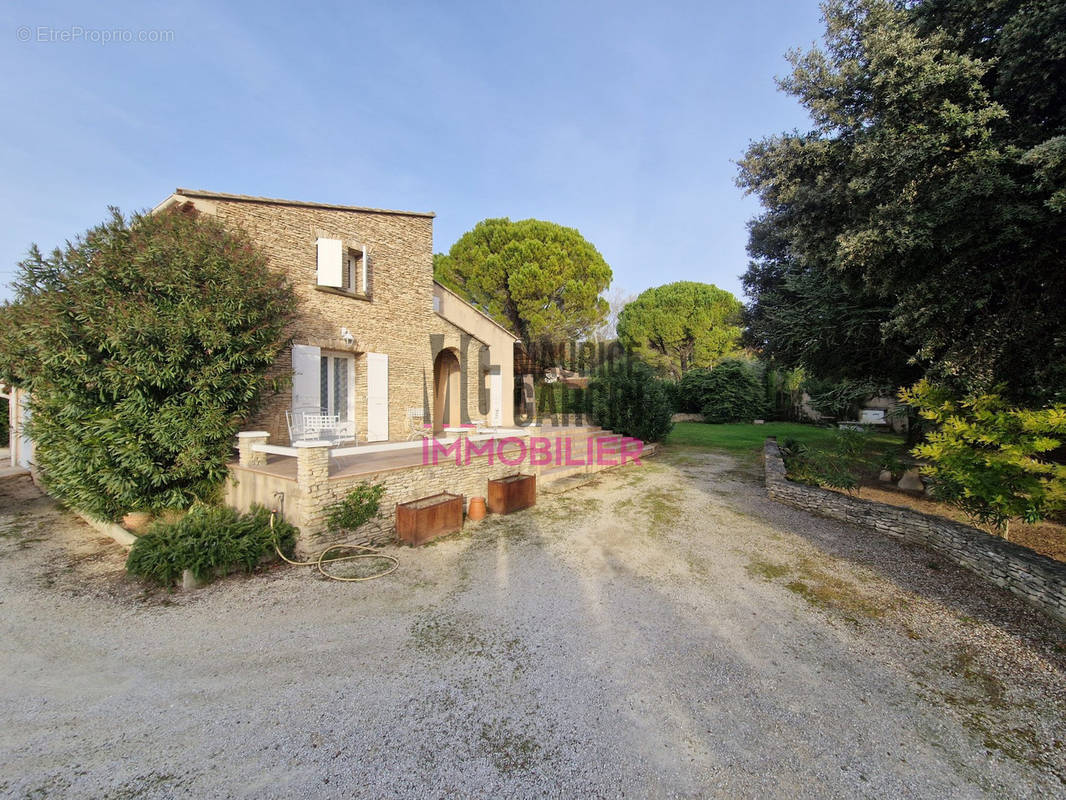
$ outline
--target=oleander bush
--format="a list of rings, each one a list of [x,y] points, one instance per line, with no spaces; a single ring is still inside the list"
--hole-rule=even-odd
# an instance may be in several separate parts
[[[282,382],[269,380],[266,373],[285,344],[296,299],[290,286],[243,233],[223,227],[217,219],[185,209],[134,215],[128,219],[112,208],[112,218],[47,256],[33,246],[15,281],[16,301],[0,307],[0,380],[30,391],[32,415],[27,430],[36,442],[36,458],[49,492],[66,505],[112,521],[131,511],[184,510],[196,502],[217,500],[235,435],[266,391],[283,389]]]
[[[868,447],[868,434],[862,431],[846,429],[835,430],[829,448],[812,448],[793,439],[786,439],[780,447],[789,478],[798,482],[819,486],[825,486],[852,492],[858,489],[860,476],[869,468]]]
[[[275,540],[284,553],[291,554],[299,530],[278,517],[271,530],[270,511],[261,506],[254,506],[249,513],[241,514],[227,506],[196,505],[185,515],[175,522],[156,521],[134,544],[127,559],[127,571],[148,581],[166,586],[172,585],[180,580],[185,569],[189,569],[198,580],[204,581],[238,571],[250,572],[265,559],[275,556]]]

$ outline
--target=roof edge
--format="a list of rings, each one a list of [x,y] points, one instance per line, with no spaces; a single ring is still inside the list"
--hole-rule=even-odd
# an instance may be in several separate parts
[[[433,284],[445,291],[462,303],[469,307],[489,322],[517,341],[519,341],[519,337],[515,333],[498,322],[489,315],[449,288],[435,279],[434,279]]]
[[[236,194],[190,189],[180,187],[173,191],[175,195],[186,197],[238,202],[244,202],[299,207],[318,208],[336,210],[431,218],[436,218],[436,212],[420,212],[357,206],[300,201]]]

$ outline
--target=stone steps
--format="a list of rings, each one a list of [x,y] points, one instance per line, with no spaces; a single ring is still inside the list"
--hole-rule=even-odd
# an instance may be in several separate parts
[[[599,465],[593,464],[567,465],[563,464],[535,468],[538,479],[538,489],[550,494],[566,491],[594,480],[597,474],[606,470],[615,469],[618,465]],[[586,453],[585,442],[589,439],[618,436],[612,431],[597,427],[585,437],[577,436],[573,438],[581,443],[573,451],[574,457],[584,459]],[[642,456],[652,456],[657,448],[653,445],[645,445]]]

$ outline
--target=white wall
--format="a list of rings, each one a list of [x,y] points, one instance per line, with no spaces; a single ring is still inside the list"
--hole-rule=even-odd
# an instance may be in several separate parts
[[[435,307],[440,316],[487,345],[489,349],[487,364],[469,366],[480,370],[479,386],[487,392],[490,388],[490,376],[486,371],[489,366],[499,366],[502,389],[502,426],[514,427],[514,336],[449,290],[434,282]],[[467,411],[473,413],[475,409]]]

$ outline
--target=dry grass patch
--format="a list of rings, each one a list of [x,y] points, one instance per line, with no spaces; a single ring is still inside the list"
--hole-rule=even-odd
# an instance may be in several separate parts
[[[848,619],[856,622],[858,618],[879,619],[885,615],[886,605],[881,594],[855,581],[842,578],[834,564],[819,564],[809,557],[800,557],[792,564],[778,563],[760,559],[750,560],[746,568],[748,574],[777,584],[814,606],[840,613]]]

